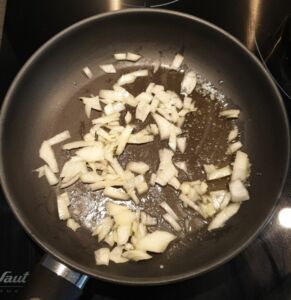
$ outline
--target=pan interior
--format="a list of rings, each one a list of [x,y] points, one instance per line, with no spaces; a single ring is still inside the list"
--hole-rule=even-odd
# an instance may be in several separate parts
[[[195,19],[161,11],[135,10],[106,16],[96,17],[86,21],[62,34],[44,48],[28,63],[9,93],[2,116],[1,155],[2,172],[1,177],[8,199],[14,211],[29,233],[46,249],[63,261],[80,270],[94,276],[123,283],[159,283],[172,281],[201,273],[223,262],[241,249],[262,225],[272,210],[282,186],[287,166],[288,146],[288,130],[282,104],[276,90],[263,70],[243,48],[225,34]],[[218,87],[242,110],[242,118],[244,131],[242,141],[253,165],[250,192],[251,200],[243,205],[238,215],[232,219],[226,227],[215,234],[204,236],[202,240],[192,239],[181,247],[177,247],[163,255],[156,255],[152,261],[122,265],[112,264],[108,267],[96,267],[92,253],[96,248],[96,244],[84,228],[75,233],[66,228],[58,219],[56,210],[55,191],[43,180],[39,180],[33,170],[42,164],[37,152],[42,141],[65,129],[70,129],[73,138],[79,137],[89,124],[83,112],[78,96],[98,91],[103,80],[108,87],[113,85],[114,78],[104,78],[98,64],[112,63],[112,53],[128,51],[141,53],[144,58],[139,62],[139,66],[149,66],[152,61],[158,59],[169,65],[176,52],[183,52],[188,67],[201,74],[214,83],[224,80],[224,84]],[[91,82],[80,72],[84,66],[89,66],[96,78]],[[151,149],[131,152],[151,157]],[[129,67],[126,63],[116,65],[119,70]],[[197,133],[194,129],[188,133],[194,140]],[[56,146],[56,155],[61,156],[61,150]],[[223,126],[220,134],[229,129]],[[212,149],[211,153],[220,153]],[[162,270],[159,265],[165,266]]]

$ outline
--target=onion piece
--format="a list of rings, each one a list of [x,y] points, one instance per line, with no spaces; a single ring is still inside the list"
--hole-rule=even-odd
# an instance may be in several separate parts
[[[127,84],[131,84],[131,83],[135,82],[135,81],[137,77],[135,75],[128,73],[130,74],[125,74],[120,77],[117,82],[118,85],[122,86]]]
[[[75,183],[79,178],[79,174],[75,176],[70,178],[65,178],[68,179],[64,181],[64,179],[62,182],[60,186],[61,189],[62,187],[62,189],[67,187]]]
[[[177,139],[176,132],[173,130],[171,130],[171,131],[168,144],[170,148],[174,151],[176,151],[177,143]]]
[[[227,137],[228,142],[230,142],[238,137],[239,131],[238,132],[238,128],[237,126],[233,126],[235,127],[229,132],[228,139]]]
[[[71,178],[76,176],[83,172],[85,169],[86,171],[86,165],[84,161],[75,157],[73,157],[65,163],[62,169],[60,176],[62,178]]]
[[[94,252],[96,265],[104,265],[108,266],[109,262],[110,252],[109,248],[100,248]]]
[[[129,162],[126,167],[126,169],[127,169],[135,173],[140,174],[144,174],[148,171],[150,167],[146,163],[142,162]]]
[[[153,87],[152,92],[152,94],[156,95],[157,94],[160,92],[165,90],[164,86],[163,85],[159,85],[157,84]]]
[[[148,125],[150,126],[151,133],[154,135],[158,135],[159,134],[159,130],[156,124],[152,124]]]
[[[135,177],[135,187],[137,190],[138,194],[140,194],[140,195],[144,193],[148,190],[148,186],[143,175],[139,175]]]
[[[198,205],[197,205],[192,201],[189,199],[189,197],[184,194],[180,194],[179,198],[183,203],[185,205],[190,207],[196,211],[204,218],[205,218],[205,216],[201,209],[200,209]]]
[[[141,55],[134,53],[130,52],[127,52],[126,56],[126,60],[135,62],[139,60],[141,57]]]
[[[94,140],[92,141],[77,141],[69,143],[63,145],[62,148],[64,150],[70,150],[74,149],[81,148],[88,146],[92,146],[96,145],[96,141]]]
[[[156,181],[156,174],[154,173],[152,173],[150,179],[150,185],[154,186]]]
[[[110,64],[106,64],[104,65],[99,65],[100,68],[106,73],[116,73],[116,69],[115,69],[114,65]]]
[[[137,77],[146,77],[150,74],[149,73],[147,69],[143,69],[139,70],[129,73]]]
[[[187,166],[185,161],[181,161],[173,163],[176,165],[176,166],[187,174],[188,173]]]
[[[174,154],[171,150],[167,149],[161,149],[160,151],[159,149],[159,154],[160,162],[157,173],[156,183],[160,184],[161,186],[165,186],[172,178],[177,176],[179,174],[178,173],[172,162],[172,158]]]
[[[208,227],[208,230],[211,231],[218,228],[223,227],[226,221],[230,219],[231,217],[237,213],[240,207],[240,204],[238,203],[233,203],[235,204],[231,204],[218,213],[211,222]]]
[[[183,153],[185,152],[186,148],[186,137],[178,137],[177,140],[177,146],[180,152]]]
[[[232,143],[230,144],[227,149],[226,154],[229,155],[230,155],[234,153],[239,150],[242,146],[242,143],[240,141],[236,141],[238,142]]]
[[[152,258],[153,257],[144,251],[138,250],[130,250],[123,253],[122,256],[130,260],[137,261],[143,260],[147,260]]]
[[[215,191],[211,191],[210,193],[210,197],[213,205],[216,210],[223,209],[229,204],[231,197],[230,193],[228,191],[224,190],[219,190]]]
[[[149,143],[154,141],[154,136],[152,135],[145,135],[137,133],[135,134],[131,134],[131,136],[129,138],[128,143],[133,144],[142,144]]]
[[[143,123],[147,118],[148,116],[151,111],[151,105],[145,102],[140,101],[138,104],[136,109],[135,118],[142,121]]]
[[[115,242],[114,239],[113,232],[111,232],[113,231],[109,232],[107,236],[105,237],[104,242],[105,242],[111,247],[113,246]]]
[[[184,57],[180,54],[178,52],[174,58],[172,63],[170,67],[170,69],[172,69],[178,71],[178,70],[182,64],[182,63],[184,59]]]
[[[116,53],[115,55],[114,53],[114,58],[117,60],[126,60],[126,53]]]
[[[229,184],[229,188],[231,196],[231,200],[234,202],[239,202],[249,200],[249,195],[248,191],[240,180],[238,179],[239,180],[231,181]]]
[[[104,148],[102,144],[100,143],[99,143],[94,146],[91,146],[85,147],[77,151],[76,150],[76,155],[88,162],[92,162],[105,160],[104,159]]]
[[[130,196],[121,189],[117,189],[112,187],[106,187],[103,192],[103,195],[109,197],[114,198],[112,199],[123,200],[128,200]]]
[[[87,67],[87,66],[82,69],[82,70],[84,74],[85,74],[88,79],[91,79],[93,76],[92,72],[89,67]]]
[[[62,132],[49,139],[48,142],[50,145],[51,146],[55,145],[56,144],[60,143],[70,138],[71,138],[70,133],[68,130],[66,130]]]
[[[191,71],[185,74],[181,84],[181,93],[184,94],[188,95],[191,94],[195,87],[197,82],[197,80],[195,72]]]
[[[105,180],[96,182],[92,184],[90,184],[90,189],[93,191],[103,189],[107,187],[115,186],[123,186],[124,182],[124,180],[120,179],[118,180]]]
[[[117,229],[117,245],[122,245],[126,244],[129,239],[131,235],[131,225],[127,225],[128,224],[124,225],[120,225]]]
[[[175,219],[174,217],[173,219],[173,216],[167,213],[163,215],[163,217],[167,223],[168,223],[173,227],[175,231],[181,231],[182,229],[181,227]]]
[[[230,176],[232,172],[230,167],[228,166],[223,167],[219,169],[217,168],[213,165],[204,165],[204,168],[207,176],[207,180],[214,180],[225,177]]]
[[[230,110],[225,110],[219,113],[220,118],[221,117],[230,118],[238,118],[240,113],[240,110],[236,109],[228,109]]]
[[[70,213],[68,209],[68,205],[70,204],[69,198],[67,193],[66,192],[57,196],[57,201],[58,215],[60,220],[65,220],[70,218]]]
[[[55,173],[58,173],[59,171],[58,165],[56,160],[54,152],[49,142],[47,141],[43,141],[39,150],[39,154],[40,158],[44,160],[52,171]]]
[[[168,182],[169,186],[170,185],[177,190],[179,189],[181,184],[180,184],[179,180],[175,177],[171,178]]]
[[[132,118],[132,116],[130,112],[128,110],[127,112],[124,119],[125,119],[125,123],[128,124],[131,122]]]
[[[148,87],[147,87],[145,92],[148,94],[151,94],[153,89],[155,85],[156,84],[152,82],[150,83],[149,83]]]
[[[159,60],[157,60],[152,63],[153,69],[153,70],[154,75],[159,69],[161,64]]]
[[[141,215],[141,223],[147,226],[152,226],[157,224],[157,218],[155,218],[151,216],[150,215],[145,213],[146,212],[141,212],[140,217]]]
[[[52,171],[47,165],[45,165],[35,170],[38,172],[38,178],[45,176],[47,180],[50,185],[56,185],[58,182],[58,180],[56,176]]]
[[[117,155],[123,154],[122,153],[124,150],[128,141],[133,130],[133,126],[127,125],[121,134],[118,140],[118,144],[116,152]]]
[[[77,223],[74,219],[70,218],[71,219],[68,219],[66,224],[67,226],[68,227],[74,231],[75,231],[79,228],[81,227],[79,223]]]
[[[172,209],[164,200],[161,204],[160,202],[160,206],[170,215],[176,220],[178,220],[179,219],[175,212]]]
[[[120,117],[120,113],[114,113],[112,114],[107,116],[103,116],[99,118],[92,120],[93,125],[94,124],[98,124],[102,125],[103,124],[107,124],[113,121],[118,121]]]
[[[239,150],[239,151],[236,152],[236,155],[233,167],[233,171],[231,179],[233,181],[239,179],[243,182],[249,177],[250,173],[250,167],[249,158],[247,154]]]
[[[122,257],[123,247],[121,246],[117,246],[111,250],[109,258],[110,260],[116,263],[124,263],[128,261],[128,259],[124,257]]]
[[[155,113],[152,115],[155,121],[156,122],[159,129],[159,132],[161,140],[164,140],[169,138],[172,130],[173,130],[172,127],[173,126],[171,123],[161,116]]]
[[[105,217],[105,218],[101,220],[101,222],[97,225],[92,234],[92,236],[98,235],[98,242],[100,242],[108,235],[112,228],[114,224],[114,223],[111,217]]]
[[[137,242],[136,247],[136,249],[140,250],[153,252],[157,253],[161,253],[165,251],[169,244],[175,239],[176,239],[176,236],[168,232],[159,230],[157,230],[153,232],[148,234]]]

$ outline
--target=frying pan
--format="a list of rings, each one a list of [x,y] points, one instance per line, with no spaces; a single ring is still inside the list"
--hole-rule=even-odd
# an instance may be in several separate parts
[[[232,36],[215,26],[198,18],[181,13],[155,9],[136,9],[98,15],[82,21],[63,31],[49,41],[32,56],[16,77],[5,99],[1,114],[1,146],[0,151],[1,173],[1,182],[10,206],[21,224],[33,239],[47,252],[70,269],[110,282],[137,285],[149,285],[170,283],[201,274],[227,261],[237,254],[257,235],[269,218],[279,196],[284,182],[288,166],[289,150],[289,131],[287,117],[281,97],[270,77],[254,56]],[[101,85],[112,86],[114,79],[104,79],[97,65],[112,61],[112,54],[121,51],[129,51],[141,53],[144,58],[137,65],[146,67],[158,57],[165,63],[170,63],[177,52],[183,52],[188,67],[203,75],[213,83],[223,80],[224,84],[219,87],[242,111],[243,142],[245,149],[249,154],[253,165],[250,190],[251,200],[243,204],[238,214],[222,229],[200,240],[194,240],[174,253],[170,252],[155,256],[152,260],[138,263],[112,264],[108,267],[97,267],[94,262],[93,252],[96,248],[96,244],[84,228],[74,233],[58,220],[55,196],[55,191],[43,180],[39,180],[32,170],[41,165],[37,152],[42,141],[65,129],[70,129],[73,137],[78,138],[87,123],[76,97],[82,95],[97,92]],[[42,268],[34,279],[39,279],[39,283],[34,283],[34,293],[26,294],[37,296],[43,299],[66,299],[70,280],[65,280],[67,286],[60,297],[57,291],[62,286],[60,277],[53,279],[54,273]],[[89,66],[94,74],[94,80],[88,80],[81,71],[84,66]],[[120,64],[117,69],[124,70],[129,66]],[[40,273],[45,273],[45,280]],[[70,294],[69,299],[76,297]],[[57,157],[61,154],[56,150]],[[162,270],[159,265],[165,266]]]

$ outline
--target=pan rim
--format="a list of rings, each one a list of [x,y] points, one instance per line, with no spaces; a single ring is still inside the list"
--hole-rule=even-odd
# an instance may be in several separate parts
[[[160,285],[173,283],[192,278],[212,270],[227,262],[237,255],[249,245],[264,227],[272,216],[277,203],[282,193],[287,176],[289,163],[290,149],[290,132],[287,113],[281,95],[270,74],[262,65],[258,58],[249,50],[236,38],[229,33],[217,26],[209,22],[189,14],[164,9],[140,8],[132,8],[118,11],[102,13],[82,20],[66,28],[54,36],[41,46],[27,61],[22,67],[14,79],[3,101],[0,118],[0,141],[3,141],[4,122],[14,90],[18,88],[18,83],[30,67],[47,49],[64,36],[70,34],[76,30],[92,22],[115,15],[123,15],[140,13],[161,14],[175,16],[193,21],[202,25],[221,34],[246,53],[265,77],[277,97],[283,118],[282,123],[285,127],[286,137],[285,136],[286,143],[284,151],[285,168],[281,184],[278,193],[277,199],[274,199],[274,205],[258,228],[249,236],[241,242],[239,247],[227,255],[212,263],[198,269],[188,272],[176,275],[159,277],[152,279],[134,278],[118,276],[104,276],[89,271],[82,265],[68,258],[56,249],[47,243],[39,236],[33,232],[33,227],[23,220],[22,213],[15,204],[8,188],[8,182],[4,173],[3,143],[0,143],[0,177],[3,190],[8,203],[18,221],[24,229],[37,244],[46,252],[73,269],[98,279],[113,283],[131,285]]]

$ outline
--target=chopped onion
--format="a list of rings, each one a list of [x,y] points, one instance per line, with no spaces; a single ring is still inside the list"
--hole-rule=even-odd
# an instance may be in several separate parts
[[[95,124],[107,124],[113,121],[115,121],[119,120],[120,116],[120,113],[114,113],[112,114],[107,116],[103,116],[99,118],[92,120],[92,123]]]
[[[68,227],[74,231],[75,231],[79,228],[82,227],[73,219],[71,218],[67,220],[67,225],[66,223],[67,227]]]
[[[179,189],[181,184],[180,184],[179,180],[175,177],[171,178],[168,182],[169,186],[170,185],[177,190]]]
[[[59,219],[61,220],[65,220],[70,218],[71,215],[70,214],[69,209],[68,211],[69,199],[68,195],[66,192],[57,196],[57,203]]]
[[[126,169],[127,169],[135,173],[140,174],[144,174],[148,171],[150,167],[146,163],[142,162],[129,162],[126,167]]]
[[[111,217],[105,217],[105,218],[101,220],[101,222],[97,225],[92,234],[92,236],[98,235],[98,242],[100,242],[108,235],[112,228],[114,224],[114,223]]]
[[[154,75],[159,69],[161,64],[159,60],[157,60],[152,63],[153,69],[153,70]]]
[[[154,136],[152,135],[145,135],[137,133],[135,134],[131,134],[131,136],[129,138],[128,143],[133,144],[142,144],[152,142],[154,141]]]
[[[122,256],[130,260],[137,261],[143,260],[147,260],[152,258],[153,257],[144,251],[138,250],[130,250],[123,253]]]
[[[249,200],[249,194],[247,190],[241,181],[241,180],[237,179],[239,180],[231,181],[229,184],[229,188],[231,195],[231,200],[234,202],[239,202]]]
[[[191,71],[185,74],[181,84],[181,93],[184,94],[188,95],[191,94],[195,87],[197,82],[197,80],[195,72]]]
[[[140,194],[140,195],[144,193],[148,190],[148,186],[143,175],[139,175],[135,177],[135,187],[137,190],[138,194]]]
[[[204,167],[207,177],[208,180],[214,180],[225,177],[230,176],[232,172],[230,167],[228,166],[223,167],[219,169],[218,169],[213,165],[204,165]]]
[[[88,162],[102,161],[104,158],[104,148],[102,144],[100,142],[98,145],[85,147],[77,151],[76,150],[76,155]]]
[[[142,56],[131,52],[127,52],[126,56],[126,60],[135,62],[139,60],[141,57]]]
[[[231,218],[231,217],[237,213],[240,207],[240,204],[238,203],[233,203],[235,204],[231,204],[225,208],[220,212],[216,215],[209,225],[208,228],[209,231],[219,228],[224,226],[225,222]]]
[[[122,245],[126,244],[130,237],[131,233],[131,225],[120,225],[117,229],[117,245]]]
[[[185,152],[186,148],[186,144],[187,140],[186,142],[186,137],[178,137],[177,140],[177,146],[180,152],[183,153]]]
[[[175,56],[170,68],[174,70],[178,70],[182,64],[182,63],[184,59],[184,58],[181,54],[177,53],[179,54],[175,54],[177,55]]]
[[[128,261],[128,259],[124,257],[122,257],[123,247],[121,246],[117,246],[112,250],[111,250],[109,258],[110,260],[116,263],[124,263]]]
[[[161,253],[165,251],[169,244],[175,239],[176,239],[176,236],[168,232],[159,230],[157,230],[153,232],[148,234],[137,242],[136,249],[140,250],[153,252],[157,253]]]
[[[82,172],[86,169],[86,165],[84,161],[80,160],[74,159],[76,157],[73,157],[65,163],[62,169],[60,176],[61,178],[65,177],[66,178],[70,178],[74,177]]]
[[[126,124],[129,124],[131,122],[132,118],[132,116],[130,112],[128,110],[127,112],[124,119],[125,119]]]
[[[187,175],[188,171],[187,170],[187,166],[185,161],[181,161],[173,163],[180,169],[183,170]]]
[[[144,69],[136,71],[129,73],[137,77],[145,77],[149,75],[149,73],[147,69]]]
[[[91,79],[93,76],[92,71],[88,68],[90,67],[85,66],[87,67],[85,67],[82,69],[83,73],[87,76],[87,78]]]
[[[216,210],[223,209],[228,205],[231,198],[231,196],[229,192],[225,190],[218,190],[216,191],[212,191],[211,190],[210,195],[212,202],[213,205]]]
[[[234,153],[239,150],[242,146],[242,143],[240,141],[236,141],[238,142],[232,143],[229,145],[227,150],[226,153],[227,154],[229,155]]]
[[[80,175],[79,174],[75,176],[70,178],[66,178],[66,180],[63,180],[61,184],[60,188],[62,188],[62,189],[67,187],[73,184],[78,180]]]
[[[176,220],[178,220],[178,216],[176,214],[168,204],[164,201],[161,204],[160,202],[160,206],[170,215]]]
[[[159,130],[156,124],[150,124],[149,127],[150,125],[150,129],[153,135],[158,135],[159,134]]]
[[[81,148],[88,146],[92,146],[96,145],[96,141],[94,140],[90,141],[77,141],[69,143],[66,144],[62,146],[62,149],[65,150],[70,150],[74,149]]]
[[[135,82],[135,81],[137,77],[135,75],[128,73],[130,74],[125,74],[120,77],[117,82],[118,84],[118,85],[122,86],[127,84],[131,84],[131,83]]]
[[[55,145],[56,144],[60,143],[70,138],[71,138],[70,133],[68,130],[66,130],[62,132],[49,139],[48,142],[50,145],[51,146]]]
[[[235,126],[234,127],[229,133],[228,138],[228,142],[230,142],[238,137],[239,131],[238,133],[238,128],[239,127]]]
[[[99,265],[104,265],[108,266],[109,262],[110,255],[110,251],[109,248],[100,248],[94,252],[96,264]]]
[[[153,88],[152,90],[152,94],[156,95],[157,94],[160,92],[165,90],[164,86],[156,84]]]
[[[177,138],[176,133],[174,130],[171,130],[168,144],[170,148],[174,151],[176,151],[177,142]]]
[[[111,247],[113,246],[115,242],[114,239],[113,233],[112,231],[105,237],[104,242],[105,242]]]
[[[147,226],[152,226],[157,224],[157,218],[155,218],[151,216],[150,215],[145,213],[146,212],[141,212],[141,220],[142,224],[146,225]]]
[[[128,200],[130,196],[121,189],[117,189],[112,187],[106,187],[103,192],[103,195],[106,196],[110,197],[114,199],[121,200]]]
[[[56,160],[54,152],[49,142],[50,141],[43,141],[43,142],[39,150],[39,154],[40,158],[44,160],[52,171],[55,173],[58,173],[59,171],[58,165]]]
[[[173,216],[167,213],[163,215],[163,217],[167,223],[168,222],[174,229],[174,230],[179,231],[183,230],[182,229],[181,227],[175,219],[174,217],[173,219]]]
[[[249,177],[250,171],[250,166],[249,159],[247,154],[239,150],[239,151],[236,152],[236,155],[233,167],[233,171],[231,179],[233,181],[239,179],[243,182]]]
[[[118,140],[118,146],[116,152],[117,155],[121,155],[125,148],[127,143],[128,143],[132,130],[133,132],[133,127],[129,125],[127,125],[121,134]]]
[[[35,170],[38,172],[38,176],[39,178],[43,176],[45,176],[47,180],[50,185],[56,185],[58,182],[58,180],[56,176],[52,171],[47,165],[45,165]]]
[[[236,109],[228,109],[230,110],[226,110],[219,113],[219,116],[227,118],[238,118],[240,113],[240,110]]]
[[[143,122],[145,121],[151,111],[151,105],[145,102],[139,102],[139,104],[137,105],[135,117],[137,118],[135,119],[141,120]]]
[[[151,175],[150,181],[150,185],[154,186],[156,181],[156,175],[157,174],[153,173]]]
[[[177,172],[178,173],[172,162],[173,153],[171,150],[167,149],[160,149],[159,152],[160,162],[159,167],[157,173],[156,183],[160,184],[161,186],[165,186],[172,178],[178,176]]]
[[[152,115],[155,121],[156,122],[159,129],[159,132],[161,140],[168,139],[170,136],[171,132],[173,129],[173,125],[168,121],[166,119],[159,115],[154,113]]]
[[[111,64],[107,64],[103,65],[100,65],[100,68],[106,73],[116,73],[116,71],[115,67]]]
[[[115,55],[114,53],[114,58],[117,60],[126,60],[126,53],[116,53]]]
[[[153,89],[155,85],[156,84],[152,82],[150,83],[149,83],[148,87],[147,87],[145,92],[148,94],[151,94]]]

